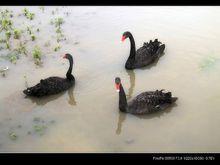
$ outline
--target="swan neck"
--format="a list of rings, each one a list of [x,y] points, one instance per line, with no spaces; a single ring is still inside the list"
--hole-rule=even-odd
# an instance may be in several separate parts
[[[131,58],[135,57],[136,52],[136,48],[134,39],[132,35],[130,34],[129,38],[130,42],[130,54],[129,58]]]
[[[70,73],[72,73],[73,61],[72,59],[67,59],[69,60],[69,64],[70,64],[69,68],[66,74],[67,79],[71,79],[72,78],[72,74]]]

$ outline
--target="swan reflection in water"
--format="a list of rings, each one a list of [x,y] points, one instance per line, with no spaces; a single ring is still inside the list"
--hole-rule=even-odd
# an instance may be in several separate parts
[[[76,103],[75,98],[73,94],[73,90],[75,86],[71,87],[68,91],[68,94],[69,98],[68,103],[73,106],[77,104]]]
[[[133,93],[135,85],[135,74],[133,70],[126,70],[127,74],[128,73],[130,80],[130,87],[128,91],[127,98],[128,100],[132,98]],[[121,133],[122,125],[126,118],[126,116],[127,114],[120,111],[119,111],[118,126],[117,124],[116,134],[119,135]]]
[[[178,105],[175,103],[171,104],[173,105],[168,104],[167,106],[168,106],[167,108],[165,107],[164,106],[165,110],[157,112],[158,113],[154,113],[145,115],[134,115],[137,117],[141,119],[149,119],[157,117],[161,118],[159,117],[163,116],[166,112],[167,113],[171,112],[172,109]],[[130,78],[130,86],[127,96],[126,96],[128,100],[132,98],[133,93],[135,85],[135,74],[133,70],[128,71],[127,69],[127,72]],[[121,133],[122,129],[123,122],[125,121],[126,117],[126,115],[131,115],[120,111],[119,110],[118,126],[117,124],[116,134],[119,135]]]
[[[32,102],[42,106],[47,104],[47,103],[57,99],[62,96],[67,92],[65,91],[62,92],[58,94],[47,96],[46,96],[39,98],[29,96],[25,96],[25,98],[29,98],[33,101]],[[76,104],[75,98],[73,94],[74,86],[72,87],[67,90],[69,98],[68,100],[68,104],[72,105],[73,106],[77,105]]]

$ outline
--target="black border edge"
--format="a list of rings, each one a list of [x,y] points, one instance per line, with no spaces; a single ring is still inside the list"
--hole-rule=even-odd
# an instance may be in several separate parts
[[[186,6],[207,6],[220,5],[220,1],[214,0],[203,1],[195,0],[175,0],[177,1],[171,0],[137,0],[133,1],[125,0],[21,0],[15,0],[5,1],[1,0],[0,3],[1,6],[39,6],[43,5],[48,6],[63,6],[61,5],[68,6],[140,6],[144,5],[153,6],[177,6],[181,5]]]
[[[18,163],[18,161],[30,163],[34,160],[34,163],[41,163],[47,161],[53,161],[57,163],[60,161],[61,162],[68,160],[69,161],[87,161],[90,163],[93,161],[100,161],[98,162],[108,161],[108,163],[115,162],[127,162],[132,163],[130,162],[145,161],[158,161],[175,160],[173,161],[182,160],[210,161],[216,161],[220,160],[220,154],[218,153],[36,153],[2,153],[4,154],[0,154],[0,160],[2,161],[6,161],[7,163],[11,161]]]

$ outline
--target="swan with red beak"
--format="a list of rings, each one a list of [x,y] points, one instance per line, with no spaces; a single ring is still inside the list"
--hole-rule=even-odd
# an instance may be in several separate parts
[[[126,95],[121,82],[121,79],[118,77],[115,78],[115,83],[116,91],[119,92],[119,107],[120,111],[124,112],[138,115],[147,114],[164,110],[170,106],[174,103],[175,103],[178,98],[176,97],[172,97],[172,93],[170,92],[166,92],[163,90],[150,91],[142,92],[142,93],[138,95],[130,101],[128,103],[127,100]]]
[[[136,50],[136,48],[134,38],[132,34],[128,31],[127,31],[123,33],[121,40],[122,42],[126,40],[125,39],[129,38],[130,42],[130,54],[125,64],[125,68],[129,70],[140,68],[144,67],[153,63],[160,58],[160,56],[164,53],[165,45],[166,44],[162,44],[158,39],[153,40],[155,41],[150,40],[150,42],[144,43],[143,46]]]

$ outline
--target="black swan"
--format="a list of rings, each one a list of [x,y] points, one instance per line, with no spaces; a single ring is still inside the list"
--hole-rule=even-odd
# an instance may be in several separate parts
[[[75,81],[75,79],[73,75],[70,73],[72,73],[73,59],[71,55],[70,54],[66,54],[62,57],[68,59],[70,65],[68,70],[66,74],[66,78],[54,77],[50,77],[46,79],[42,80],[40,80],[40,83],[23,91],[23,93],[29,96],[41,97],[43,96],[55,94],[59,93],[66,90],[74,85]]]
[[[147,114],[159,111],[164,110],[177,100],[177,97],[172,97],[172,96],[171,92],[163,92],[163,90],[160,90],[144,92],[135,97],[133,100],[127,103],[127,101],[125,93],[119,77],[117,77],[116,76],[115,81],[116,88],[119,93],[119,107],[120,111],[139,115],[143,114]]]
[[[152,63],[157,59],[159,59],[160,55],[163,54],[165,48],[165,44],[160,44],[162,43],[157,40],[159,39],[155,39],[152,43],[152,41],[151,39],[149,43],[144,43],[143,46],[136,51],[136,48],[134,39],[131,33],[127,31],[123,33],[122,38],[121,40],[123,41],[127,38],[131,39],[130,40],[130,54],[126,62],[125,67],[126,69],[130,69],[140,68],[148,65]]]

